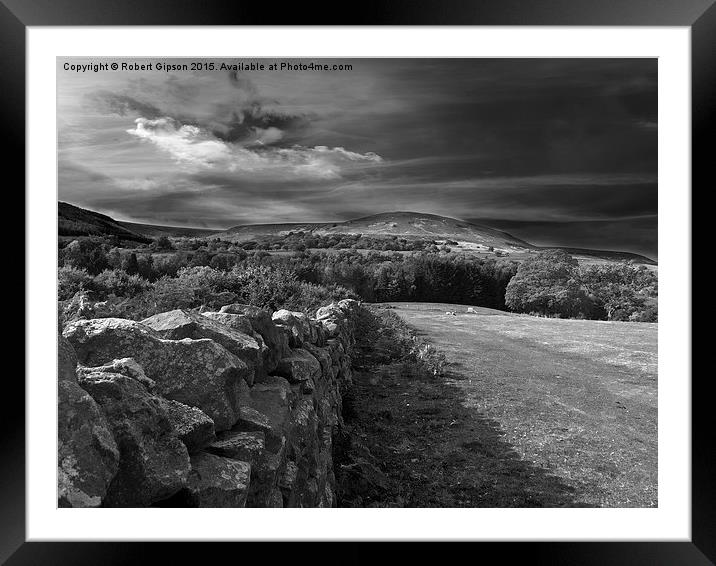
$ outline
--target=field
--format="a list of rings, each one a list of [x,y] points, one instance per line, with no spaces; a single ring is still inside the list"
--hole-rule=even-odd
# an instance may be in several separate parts
[[[357,405],[365,442],[396,484],[391,504],[441,506],[531,506],[648,507],[657,506],[657,324],[629,323],[537,318],[474,307],[475,313],[467,313],[467,306],[418,303],[393,303],[390,311],[398,315],[422,338],[448,357],[445,379],[412,379],[397,367],[374,368],[357,377]],[[381,423],[381,415],[390,415],[390,423]]]

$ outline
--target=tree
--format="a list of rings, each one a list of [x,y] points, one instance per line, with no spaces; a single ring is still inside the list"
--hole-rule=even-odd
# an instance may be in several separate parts
[[[157,238],[153,244],[153,248],[158,251],[167,251],[174,250],[175,247],[167,235],[162,235],[158,238]]]
[[[644,266],[636,266],[626,262],[615,263],[617,264],[593,265],[582,270],[580,274],[580,282],[593,299],[598,307],[604,310],[607,320],[634,320],[651,321],[656,319],[657,276],[655,272],[650,271]]]
[[[578,316],[588,314],[591,309],[589,299],[579,284],[578,262],[563,250],[546,250],[521,263],[516,273],[507,286],[505,297],[506,306],[515,312],[534,312],[544,315]]]

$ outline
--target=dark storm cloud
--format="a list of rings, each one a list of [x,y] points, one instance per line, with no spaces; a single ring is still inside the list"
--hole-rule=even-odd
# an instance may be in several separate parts
[[[311,116],[307,114],[292,114],[264,108],[264,103],[258,95],[255,86],[248,78],[239,76],[237,72],[233,71],[226,74],[231,82],[243,95],[233,100],[218,102],[214,104],[211,112],[198,114],[187,111],[178,112],[169,104],[163,107],[141,100],[137,97],[105,90],[99,90],[86,95],[87,102],[101,112],[113,113],[122,116],[129,114],[148,119],[170,118],[184,125],[191,125],[205,128],[217,138],[226,142],[257,142],[261,145],[284,145],[295,143],[299,134],[310,124]],[[168,90],[175,98],[183,98],[191,94],[191,89],[179,84],[170,76],[166,80],[166,84],[171,86]]]
[[[121,94],[113,93],[105,90],[101,90],[87,95],[87,101],[99,110],[124,116],[131,113],[143,116],[151,119],[160,117],[162,114],[161,110],[154,105],[140,101],[130,96]]]
[[[219,127],[214,127],[212,133],[221,140],[229,142],[239,142],[249,139],[259,131],[274,128],[282,132],[282,138],[275,140],[262,141],[263,145],[284,145],[289,141],[294,140],[296,135],[310,123],[309,116],[283,114],[265,110],[260,103],[254,102],[250,106],[232,111],[230,120]]]

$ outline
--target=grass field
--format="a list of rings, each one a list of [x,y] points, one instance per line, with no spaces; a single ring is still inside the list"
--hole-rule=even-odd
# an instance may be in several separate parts
[[[409,444],[422,446],[412,468],[424,466],[427,478],[437,466],[450,467],[445,461],[458,458],[443,482],[459,482],[463,493],[470,483],[472,495],[461,503],[453,491],[434,504],[513,506],[653,507],[657,505],[657,324],[545,319],[476,308],[473,315],[464,306],[417,303],[393,303],[393,310],[418,334],[448,357],[447,377],[439,383],[410,383],[406,377],[384,375],[378,395],[389,399],[397,395],[408,414],[401,420],[393,420],[389,434],[399,435],[401,426]],[[441,483],[429,482],[424,495]],[[392,454],[382,453],[395,470],[398,462],[390,463]]]

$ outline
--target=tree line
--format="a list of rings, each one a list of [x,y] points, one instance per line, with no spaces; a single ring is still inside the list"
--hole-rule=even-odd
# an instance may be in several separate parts
[[[141,316],[152,309],[187,308],[237,300],[272,308],[288,307],[307,310],[331,300],[350,297],[372,302],[402,301],[455,303],[550,316],[614,320],[657,321],[657,274],[645,267],[623,262],[582,266],[566,252],[555,250],[539,252],[520,262],[505,258],[483,258],[439,248],[429,239],[419,251],[361,250],[353,248],[315,249],[296,249],[289,253],[273,253],[218,239],[170,238],[163,236],[148,245],[122,249],[113,238],[91,237],[59,243],[59,299],[66,302],[79,294],[90,300],[122,305],[124,316]],[[314,235],[290,234],[291,242],[311,240]],[[346,241],[361,242],[353,237]]]

